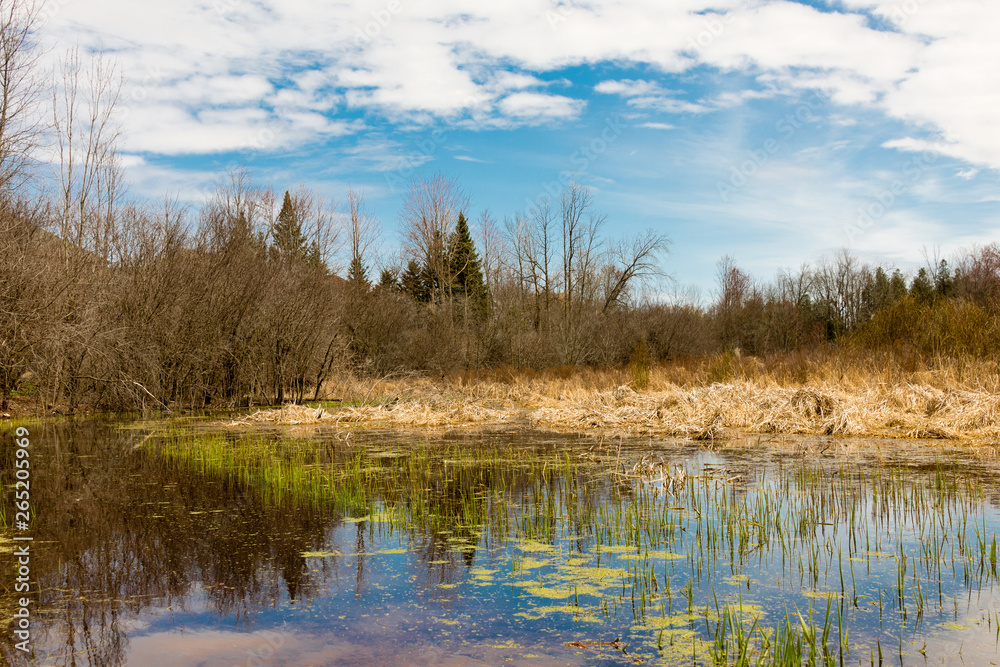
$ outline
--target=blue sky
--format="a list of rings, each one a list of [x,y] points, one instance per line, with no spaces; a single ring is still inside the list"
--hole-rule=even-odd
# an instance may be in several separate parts
[[[572,179],[592,188],[610,237],[651,228],[665,231],[675,242],[666,266],[681,283],[711,293],[717,259],[728,254],[761,279],[848,248],[863,259],[912,270],[932,255],[947,256],[1000,237],[1000,129],[995,110],[1000,107],[1000,48],[992,32],[1000,22],[1000,5],[979,0],[849,0],[807,3],[737,0],[593,0],[581,3],[523,0],[502,3],[384,0],[321,3],[299,0],[181,0],[168,4],[117,0],[48,0],[40,33],[53,59],[71,44],[116,57],[125,77],[120,117],[125,131],[121,148],[134,194],[147,197],[176,196],[195,210],[232,164],[248,164],[260,181],[280,190],[304,184],[331,200],[343,201],[349,186],[361,191],[385,229],[383,248],[388,256],[398,243],[396,225],[406,178],[440,172],[456,177],[472,197],[472,218],[487,210],[499,221],[524,209],[549,186]]]

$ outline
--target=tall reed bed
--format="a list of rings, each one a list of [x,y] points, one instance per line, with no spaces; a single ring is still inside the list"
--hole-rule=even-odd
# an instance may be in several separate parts
[[[636,433],[657,433],[707,439],[724,437],[728,431],[762,433],[851,435],[917,439],[953,439],[987,442],[1000,438],[1000,366],[992,361],[941,359],[932,363],[899,355],[845,350],[835,354],[793,355],[762,360],[729,354],[707,359],[654,366],[638,364],[630,370],[554,369],[543,372],[507,369],[487,373],[446,376],[444,380],[412,377],[372,383],[360,401],[339,403],[265,410],[232,422],[235,426],[256,423],[369,425],[386,424],[420,427],[449,427],[465,425],[525,425],[562,429],[616,429]]]

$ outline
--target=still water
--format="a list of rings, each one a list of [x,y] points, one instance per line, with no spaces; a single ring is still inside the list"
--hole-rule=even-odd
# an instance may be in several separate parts
[[[313,428],[233,431],[201,422],[84,422],[33,426],[32,657],[15,650],[9,629],[2,637],[3,660],[12,665],[401,665],[1000,665],[1000,592],[997,557],[1000,487],[995,457],[941,444],[783,438],[704,443],[525,431],[421,434]],[[10,523],[13,458],[4,442],[5,523]],[[14,607],[11,577],[4,575],[0,613],[7,629]],[[13,572],[9,528],[0,547],[5,568]]]

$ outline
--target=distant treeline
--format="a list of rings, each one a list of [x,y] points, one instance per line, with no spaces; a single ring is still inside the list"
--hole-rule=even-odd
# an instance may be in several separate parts
[[[952,356],[997,354],[1000,304],[1000,249],[995,244],[968,252],[951,266],[943,260],[912,275],[862,264],[846,251],[814,267],[781,273],[770,283],[756,282],[727,258],[720,261],[715,298],[707,304],[663,296],[670,284],[661,271],[669,240],[653,232],[615,241],[603,235],[604,218],[596,214],[589,191],[569,185],[558,200],[498,224],[485,214],[471,226],[463,211],[468,201],[455,182],[442,177],[414,181],[404,200],[402,253],[393,262],[375,254],[381,231],[353,192],[342,209],[326,205],[304,189],[281,197],[253,183],[245,171],[235,171],[193,221],[175,206],[124,205],[101,216],[87,210],[69,226],[56,209],[5,202],[0,218],[0,395],[34,396],[46,404],[123,409],[300,401],[321,395],[324,382],[340,372],[377,377],[401,371],[440,372],[507,366],[536,368],[563,365],[617,366],[726,352],[769,356],[831,344]]]

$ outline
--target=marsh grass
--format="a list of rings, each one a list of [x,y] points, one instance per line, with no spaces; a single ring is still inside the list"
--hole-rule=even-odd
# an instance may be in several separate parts
[[[299,405],[260,411],[232,422],[233,427],[272,422],[278,424],[396,425],[418,427],[448,427],[464,425],[512,425],[574,430],[595,428],[681,436],[710,441],[737,432],[772,434],[812,434],[985,441],[1000,438],[1000,366],[994,361],[941,359],[931,363],[901,354],[852,351],[790,355],[763,360],[729,353],[711,358],[653,366],[639,350],[627,369],[559,368],[541,372],[510,369],[449,375],[443,381],[411,376],[370,381],[346,378],[331,393],[362,397],[351,403],[327,403],[322,412]]]
[[[431,544],[466,557],[470,567],[480,551],[520,590],[526,617],[539,620],[564,614],[631,630],[632,654],[665,661],[695,655],[697,665],[822,665],[877,662],[886,628],[898,628],[899,640],[928,636],[937,622],[954,617],[957,601],[998,583],[996,535],[983,507],[995,488],[980,476],[942,465],[918,468],[843,463],[838,466],[804,463],[735,471],[723,465],[677,466],[605,444],[584,448],[533,449],[511,444],[474,446],[420,439],[404,446],[381,433],[355,432],[333,442],[252,432],[203,434],[180,431],[158,437],[150,446],[156,454],[207,477],[222,477],[276,503],[330,509],[378,534],[396,537],[411,551],[425,553]],[[786,611],[776,614],[775,595]]]

